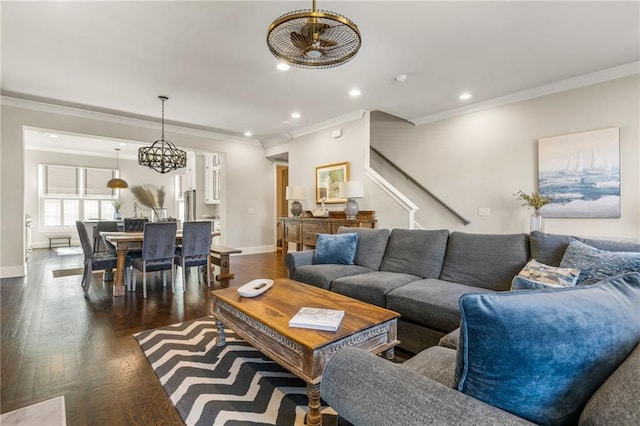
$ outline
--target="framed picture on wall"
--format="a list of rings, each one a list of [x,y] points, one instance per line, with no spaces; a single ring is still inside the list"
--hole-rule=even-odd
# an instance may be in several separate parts
[[[339,186],[340,182],[345,182],[349,180],[349,162],[343,162],[341,163],[337,163],[319,166],[316,167],[316,178],[315,182],[316,190],[316,202],[321,203],[323,198],[325,198],[325,203],[332,204],[336,204],[345,203],[347,199],[339,198]]]
[[[542,207],[541,212],[544,217],[555,218],[619,218],[621,213],[619,133],[619,127],[596,130],[538,139],[538,169],[539,191],[542,195],[552,197],[554,201]]]

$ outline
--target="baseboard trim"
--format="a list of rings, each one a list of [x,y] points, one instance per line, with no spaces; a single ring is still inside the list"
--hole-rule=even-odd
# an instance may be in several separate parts
[[[26,264],[22,264],[24,265],[6,266],[0,267],[0,278],[5,278],[24,277],[27,273],[27,269]]]
[[[236,254],[232,254],[231,256],[241,255],[254,254],[273,252],[277,250],[276,249],[275,245],[267,245],[263,246],[243,247],[239,249],[242,250],[242,253]]]

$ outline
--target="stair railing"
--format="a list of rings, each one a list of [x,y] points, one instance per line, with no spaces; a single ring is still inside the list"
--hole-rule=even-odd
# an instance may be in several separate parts
[[[401,174],[408,180],[445,208],[451,213],[464,223],[465,226],[470,224],[472,222],[464,217],[442,200],[426,188],[391,160],[379,151],[372,146],[370,146],[370,149],[381,158],[395,169]]]

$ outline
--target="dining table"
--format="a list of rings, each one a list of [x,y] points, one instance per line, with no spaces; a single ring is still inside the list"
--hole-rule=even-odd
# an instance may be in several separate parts
[[[126,292],[125,285],[124,274],[126,266],[126,255],[129,250],[141,249],[144,239],[144,232],[101,232],[100,235],[107,241],[115,247],[116,255],[116,269],[113,284],[113,297],[124,296]],[[182,245],[182,230],[176,231],[176,245]],[[212,238],[220,235],[220,232],[211,232]]]

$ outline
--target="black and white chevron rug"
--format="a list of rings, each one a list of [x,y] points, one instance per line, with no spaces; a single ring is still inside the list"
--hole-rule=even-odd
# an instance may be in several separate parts
[[[226,346],[216,347],[217,333],[213,317],[206,317],[201,319],[143,332],[134,335],[159,379],[165,391],[187,425],[303,425],[308,408],[305,382],[281,367],[230,331],[226,332]],[[336,425],[337,419],[335,411],[323,404],[323,425]]]

